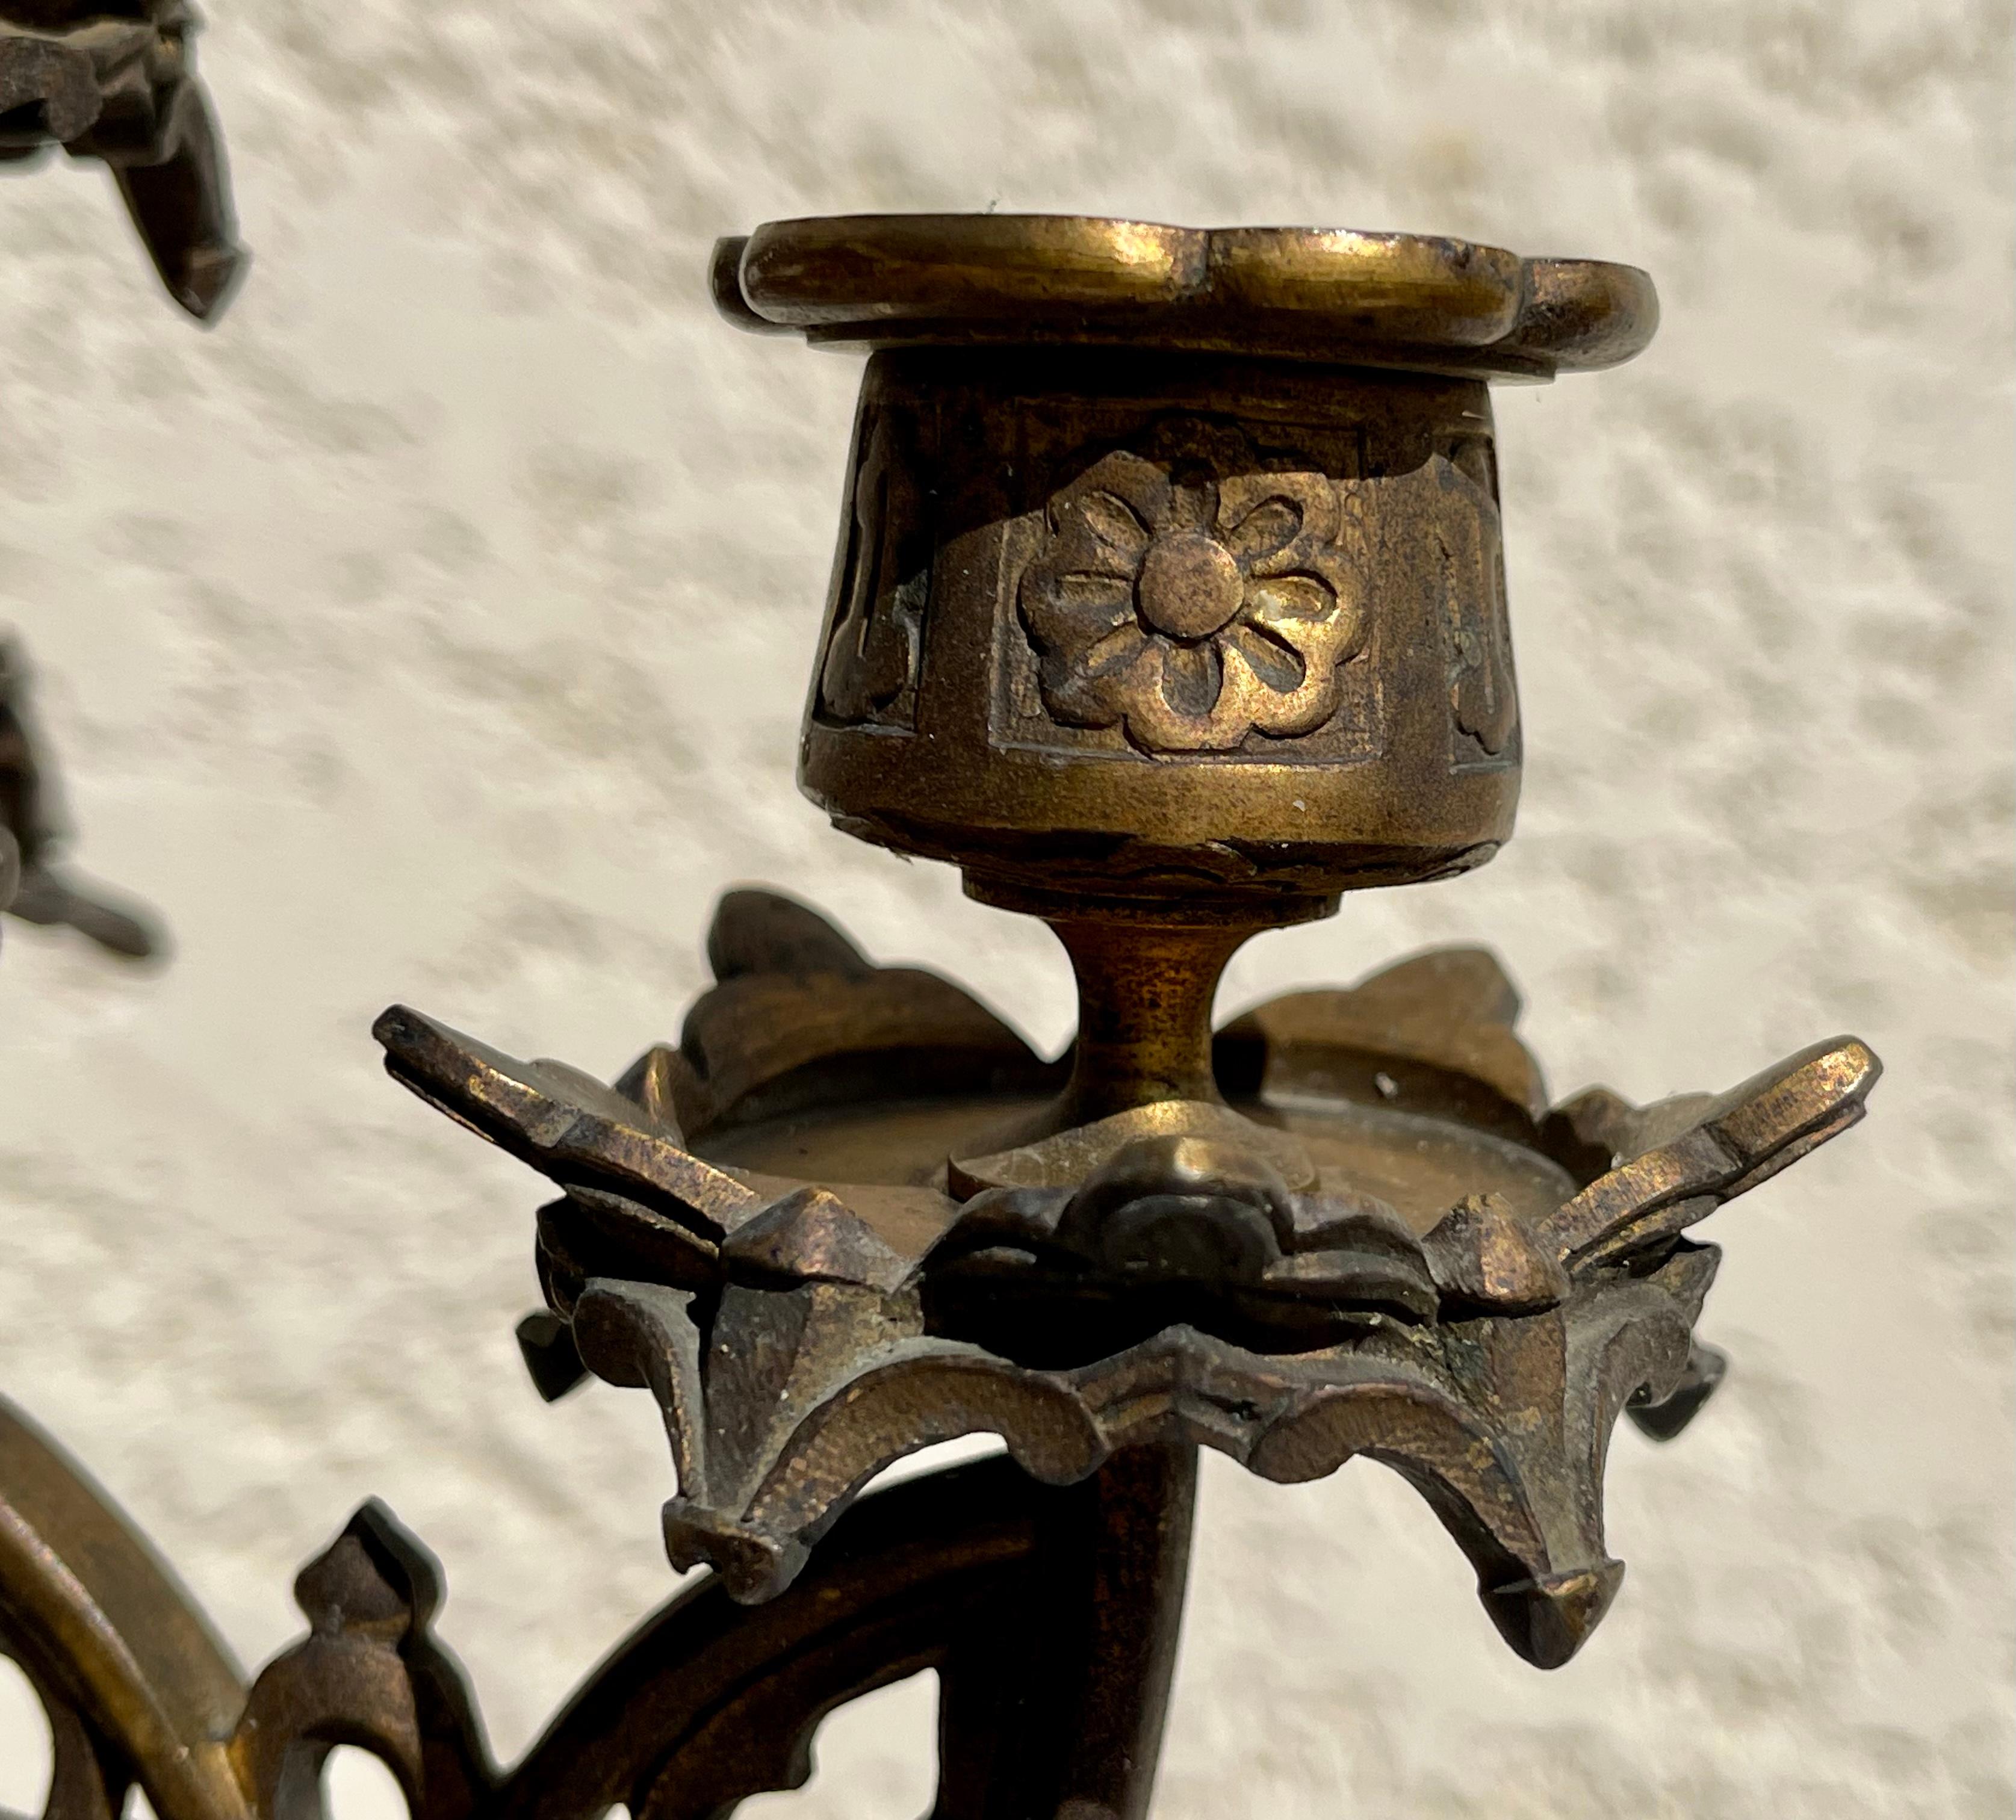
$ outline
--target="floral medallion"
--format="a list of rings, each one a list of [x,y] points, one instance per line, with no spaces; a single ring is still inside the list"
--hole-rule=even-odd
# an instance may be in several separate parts
[[[1255,733],[1282,739],[1313,733],[1336,713],[1341,695],[1341,668],[1363,648],[1365,617],[1357,567],[1337,543],[1341,513],[1336,487],[1320,473],[1245,473],[1215,480],[1178,474],[1125,450],[1106,455],[1049,500],[1046,539],[1020,583],[1020,614],[1039,659],[1044,707],[1065,725],[1122,728],[1131,743],[1151,754],[1232,750]]]

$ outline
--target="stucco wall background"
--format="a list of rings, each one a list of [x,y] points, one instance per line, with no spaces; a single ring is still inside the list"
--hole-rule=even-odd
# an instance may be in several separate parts
[[[740,336],[714,320],[700,278],[711,238],[775,215],[860,208],[1010,208],[1420,228],[1643,264],[1661,282],[1665,327],[1635,366],[1497,401],[1528,761],[1520,838],[1481,873],[1348,903],[1335,922],[1258,941],[1233,966],[1222,1005],[1357,974],[1431,941],[1487,940],[1507,959],[1558,1092],[1600,1079],[1637,1098],[1731,1082],[1815,1038],[1852,1028],[1889,1064],[1867,1124],[1712,1222],[1728,1254],[1702,1329],[1737,1361],[1723,1396],[1672,1448],[1619,1438],[1608,1502],[1626,1588],[1583,1656],[1542,1677],[1499,1644],[1454,1548],[1406,1487],[1370,1465],[1286,1490],[1210,1459],[1160,1815],[1989,1816],[2011,1804],[2008,26],[1994,0],[1501,0],[1489,5],[1074,0],[983,3],[214,0],[201,57],[226,124],[253,277],[217,333],[196,334],[158,296],[101,172],[52,169],[0,188],[0,614],[28,639],[89,867],[152,897],[175,927],[173,964],[143,973],[10,923],[0,965],[0,1385],[64,1438],[158,1539],[249,1665],[295,1634],[291,1575],[367,1493],[381,1494],[446,1563],[445,1620],[506,1755],[671,1581],[656,1536],[671,1473],[648,1400],[597,1386],[548,1409],[516,1363],[538,1183],[384,1081],[368,1024],[400,998],[502,1045],[610,1072],[677,1027],[718,890],[765,879],[822,902],[875,952],[954,972],[1049,1046],[1068,1034],[1067,973],[1045,932],[963,901],[953,878],[834,835],[790,786],[795,722],[827,571],[857,361]],[[893,1816],[920,1807],[927,1689],[856,1714],[797,1814]]]

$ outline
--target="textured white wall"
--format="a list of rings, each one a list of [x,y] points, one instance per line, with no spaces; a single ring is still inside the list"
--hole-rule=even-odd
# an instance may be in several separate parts
[[[713,5],[697,0],[216,0],[202,56],[227,125],[254,274],[219,332],[195,333],[157,296],[100,172],[54,170],[0,188],[0,613],[28,637],[91,866],[157,901],[178,941],[166,970],[126,971],[62,937],[9,926],[0,976],[0,1384],[64,1437],[160,1541],[248,1663],[290,1638],[291,1574],[366,1493],[382,1493],[448,1565],[445,1624],[506,1753],[668,1583],[655,1530],[670,1473],[646,1400],[600,1387],[546,1409],[515,1363],[538,1183],[386,1082],[367,1027],[397,997],[502,1044],[608,1071],[678,1027],[711,898],[736,879],[774,880],[826,904],[873,951],[955,971],[1046,1045],[1067,1034],[1067,975],[1045,933],[962,901],[953,878],[832,834],[791,788],[794,724],[828,567],[856,362],[729,332],[704,301],[703,257],[715,233],[803,211],[988,207],[1418,228],[1642,263],[1658,276],[1667,322],[1651,353],[1619,374],[1500,394],[1501,448],[1528,756],[1521,837],[1481,874],[1350,903],[1334,923],[1258,942],[1234,966],[1225,1002],[1355,974],[1427,941],[1489,940],[1528,991],[1528,1028],[1564,1092],[1599,1077],[1636,1096],[1730,1083],[1810,1039],[1853,1028],[1889,1063],[1869,1124],[1712,1223],[1729,1254],[1703,1329],[1737,1358],[1725,1394],[1672,1449],[1619,1440],[1609,1503],[1626,1590],[1581,1660],[1542,1677],[1498,1643],[1453,1548],[1401,1482],[1370,1466],[1283,1490],[1210,1460],[1161,1815],[1996,1816],[2009,1811],[2011,642],[2007,21],[1998,0],[1498,0],[1496,4],[1119,0]],[[891,1815],[923,1706],[888,1696],[797,1813]]]

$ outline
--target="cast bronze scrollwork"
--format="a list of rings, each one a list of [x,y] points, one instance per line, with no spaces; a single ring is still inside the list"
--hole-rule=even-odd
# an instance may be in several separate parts
[[[1602,1508],[1608,1441],[1620,1417],[1670,1439],[1701,1409],[1726,1365],[1694,1332],[1720,1253],[1690,1236],[1712,1213],[1859,1119],[1879,1065],[1852,1037],[1822,1041],[1727,1091],[1636,1107],[1600,1088],[1556,1102],[1515,1029],[1519,998],[1488,951],[1445,948],[1213,1025],[1220,970],[1255,932],[1329,915],[1345,890],[1438,878],[1487,861],[1510,833],[1521,762],[1487,383],[1614,365],[1644,345],[1657,311],[1643,274],[1427,238],[989,215],[772,223],[716,254],[716,297],[740,326],[869,350],[838,556],[805,718],[801,782],[840,827],[899,851],[956,862],[974,897],[1048,921],[1077,974],[1080,1022],[1065,1055],[1039,1056],[992,1009],[933,973],[877,965],[816,912],[774,892],[729,893],[707,939],[715,985],[613,1084],[553,1060],[518,1060],[403,1006],[376,1027],[394,1078],[553,1185],[534,1223],[542,1308],[519,1329],[532,1380],[550,1401],[589,1376],[649,1392],[661,1410],[676,1484],[660,1518],[671,1564],[710,1570],[617,1649],[517,1766],[494,1765],[459,1672],[428,1630],[440,1584],[419,1545],[368,1505],[299,1583],[311,1635],[247,1688],[135,1538],[24,1426],[0,1431],[0,1606],[53,1714],[64,1817],[97,1816],[137,1779],[164,1820],[293,1819],[333,1741],[377,1750],[422,1820],[709,1816],[808,1774],[812,1731],[834,1705],[924,1667],[941,1674],[940,1820],[1146,1813],[1175,1653],[1200,1447],[1288,1483],[1366,1457],[1405,1476],[1467,1555],[1490,1622],[1524,1660],[1553,1668],[1583,1645],[1619,1590]],[[1009,1457],[859,1495],[902,1456],[975,1431],[999,1435]],[[175,1652],[113,1649],[146,1623]]]

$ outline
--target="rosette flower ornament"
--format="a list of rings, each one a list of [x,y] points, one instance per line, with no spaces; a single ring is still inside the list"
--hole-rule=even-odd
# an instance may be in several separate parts
[[[1321,473],[1249,473],[1218,480],[1178,478],[1145,458],[1123,451],[1105,456],[1053,498],[1046,539],[1020,584],[1020,613],[1041,660],[1040,682],[1047,708],[1063,722],[1093,728],[1120,725],[1134,745],[1152,754],[1233,750],[1255,733],[1283,739],[1314,732],[1337,710],[1341,668],[1363,646],[1364,619],[1359,568],[1340,541],[1339,490]]]

